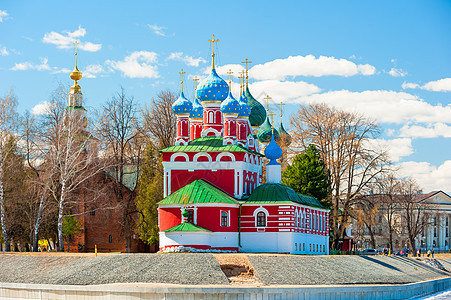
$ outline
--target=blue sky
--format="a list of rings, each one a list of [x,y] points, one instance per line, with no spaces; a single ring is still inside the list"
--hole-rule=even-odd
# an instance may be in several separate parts
[[[73,41],[80,41],[78,64],[84,76],[80,81],[87,108],[100,108],[121,86],[143,106],[160,91],[167,89],[179,92],[179,71],[183,68],[190,79],[195,75],[203,77],[211,62],[211,46],[207,41],[214,34],[219,40],[216,59],[218,72],[223,75],[230,68],[238,75],[240,61],[251,59],[250,82],[251,93],[260,101],[268,94],[275,102],[287,102],[284,124],[289,128],[289,119],[299,106],[314,102],[324,102],[346,110],[357,111],[379,122],[384,133],[377,142],[390,149],[393,161],[400,166],[400,174],[414,177],[426,191],[441,189],[451,193],[451,1],[432,1],[214,1],[128,1],[5,1],[0,4],[0,95],[4,95],[12,88],[18,100],[20,113],[28,110],[38,114],[59,83],[72,84],[68,74],[74,67]],[[185,79],[186,96],[193,98],[194,83]],[[278,112],[278,106],[272,105],[271,109]]]

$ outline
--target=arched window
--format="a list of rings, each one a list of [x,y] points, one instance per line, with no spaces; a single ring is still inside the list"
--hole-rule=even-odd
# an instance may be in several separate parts
[[[112,243],[112,235],[109,235],[109,243]]]
[[[213,112],[209,112],[208,124],[209,123],[214,123],[214,113]]]
[[[266,225],[266,214],[263,212],[258,212],[257,217],[257,227],[265,227]]]
[[[221,214],[221,226],[224,227],[228,227],[228,213],[224,211],[222,211]]]

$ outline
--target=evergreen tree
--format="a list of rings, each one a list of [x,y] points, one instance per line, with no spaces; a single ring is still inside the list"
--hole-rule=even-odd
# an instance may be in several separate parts
[[[322,205],[328,208],[331,206],[330,197],[331,183],[329,173],[324,162],[321,160],[319,152],[315,146],[311,144],[307,148],[303,153],[295,157],[292,164],[287,166],[282,175],[282,182],[283,184],[292,188],[297,192],[315,197],[320,201]]]
[[[159,236],[158,217],[158,202],[163,199],[163,175],[162,177],[163,168],[161,159],[152,144],[149,144],[146,149],[145,157],[144,158],[145,162],[142,166],[141,173],[138,184],[138,193],[135,202],[136,207],[139,212],[138,223],[135,229],[141,240],[150,245],[154,245],[158,247]]]

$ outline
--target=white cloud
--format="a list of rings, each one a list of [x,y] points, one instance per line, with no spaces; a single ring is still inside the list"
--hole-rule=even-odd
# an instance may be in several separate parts
[[[417,84],[415,83],[411,83],[405,82],[402,84],[402,88],[405,89],[414,89],[419,88],[421,87]]]
[[[52,71],[52,75],[53,74],[63,73],[70,74],[71,70],[67,69],[68,68],[64,68],[58,69],[57,67],[53,67],[54,71]]]
[[[198,67],[200,63],[204,63],[208,62],[204,59],[200,57],[198,58],[194,58],[191,56],[186,56],[188,55],[183,56],[183,52],[173,52],[175,53],[171,53],[169,57],[166,59],[171,60],[175,60],[184,62],[185,64],[189,66],[193,66]]]
[[[131,55],[126,57],[123,61],[115,61],[107,60],[106,64],[110,66],[114,69],[121,71],[125,77],[136,78],[159,78],[158,70],[157,66],[153,64],[157,62],[157,53],[153,52],[143,51],[134,51]]]
[[[263,81],[258,81],[250,84],[250,88],[255,95],[264,94],[270,95],[273,98],[278,101],[282,100],[285,101],[299,97],[305,96],[320,92],[322,90],[314,84],[310,84],[302,81],[282,81],[282,82],[275,80],[265,80]]]
[[[85,78],[96,78],[98,74],[105,72],[104,68],[100,65],[97,64],[93,65],[88,65],[84,70],[82,73]]]
[[[422,88],[426,90],[433,91],[451,91],[451,78],[446,78],[435,81],[432,81],[425,84]]]
[[[3,22],[3,20],[7,19],[8,15],[8,14],[5,9],[5,12],[4,10],[0,10],[0,22]]]
[[[42,40],[45,43],[53,44],[57,46],[57,48],[66,49],[74,47],[74,42],[78,40],[77,38],[84,37],[86,34],[86,30],[79,25],[79,28],[73,32],[66,31],[62,34],[55,32],[45,33],[45,34]],[[78,48],[86,51],[95,52],[100,50],[102,46],[101,44],[96,44],[89,42],[79,42]]]
[[[27,70],[32,69],[40,71],[46,70],[50,70],[51,69],[49,65],[48,64],[48,58],[41,58],[41,64],[34,64],[29,62],[17,63],[9,70],[17,71],[20,70]]]
[[[162,27],[155,25],[147,24],[148,27],[157,35],[162,36],[166,36],[166,34],[162,31],[167,28],[163,27]]]
[[[278,59],[258,65],[256,65],[250,69],[249,74],[250,77],[258,80],[283,79],[289,76],[312,76],[316,77],[333,75],[349,77],[360,74],[365,75],[373,75],[376,71],[375,67],[367,64],[363,65],[358,65],[351,61],[344,59],[339,59],[332,57],[321,56],[317,58],[311,54],[306,56],[293,56],[283,59]]]
[[[391,161],[395,162],[399,161],[401,157],[405,157],[410,155],[413,153],[412,140],[409,138],[400,138],[396,139],[387,140],[383,139],[373,139],[369,141],[372,149],[381,149],[387,151],[388,154]]]
[[[427,162],[413,162],[413,161],[401,163],[399,173],[402,176],[409,176],[417,180],[419,184],[423,189],[423,191],[427,192],[439,190],[442,190],[446,192],[451,192],[451,160],[443,161],[443,164],[437,167],[432,165]]]
[[[50,102],[44,101],[45,102],[36,105],[32,108],[31,113],[34,115],[41,115],[48,114],[51,108],[52,108],[52,104]]]
[[[335,107],[352,111],[356,111],[383,123],[400,123],[411,122],[430,123],[439,120],[446,123],[451,123],[451,104],[447,106],[436,105],[432,105],[424,101],[418,97],[404,92],[399,92],[379,90],[372,90],[360,92],[353,92],[346,90],[341,90],[301,97],[297,99],[287,99],[293,103],[326,103]],[[275,98],[278,95],[271,95]]]
[[[215,68],[218,75],[225,76],[229,77],[228,76],[227,72],[231,71],[234,73],[231,75],[237,78],[240,76],[240,71],[241,73],[244,69],[244,67],[242,65],[238,64],[227,64],[227,65],[216,67]],[[211,67],[207,67],[204,71],[205,74],[209,74],[211,71]]]
[[[8,56],[9,54],[9,53],[6,47],[5,46],[1,46],[0,44],[0,56]]]
[[[451,78],[445,78],[436,81],[432,81],[427,83],[422,86],[418,84],[414,83],[403,83],[402,88],[405,89],[409,89],[407,88],[413,89],[417,88],[430,91],[448,92],[451,91]]]
[[[443,123],[436,123],[432,124],[428,124],[427,126],[415,125],[405,124],[400,130],[400,136],[404,137],[423,138],[435,138],[440,137],[451,138],[451,126]]]
[[[407,72],[401,69],[392,68],[388,73],[389,74],[394,77],[403,77],[407,75]]]

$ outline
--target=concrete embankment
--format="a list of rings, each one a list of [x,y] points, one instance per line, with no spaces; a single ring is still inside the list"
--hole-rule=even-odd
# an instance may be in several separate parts
[[[439,270],[412,258],[387,257],[383,256],[308,256],[257,254],[223,254],[219,255],[180,253],[175,254],[123,254],[94,257],[80,256],[53,256],[0,255],[0,298],[45,299],[77,299],[95,297],[99,299],[119,299],[127,295],[131,297],[150,299],[253,299],[335,299],[339,294],[342,299],[402,299],[451,288],[451,278],[446,270]],[[442,260],[444,266],[450,265],[448,260]]]

